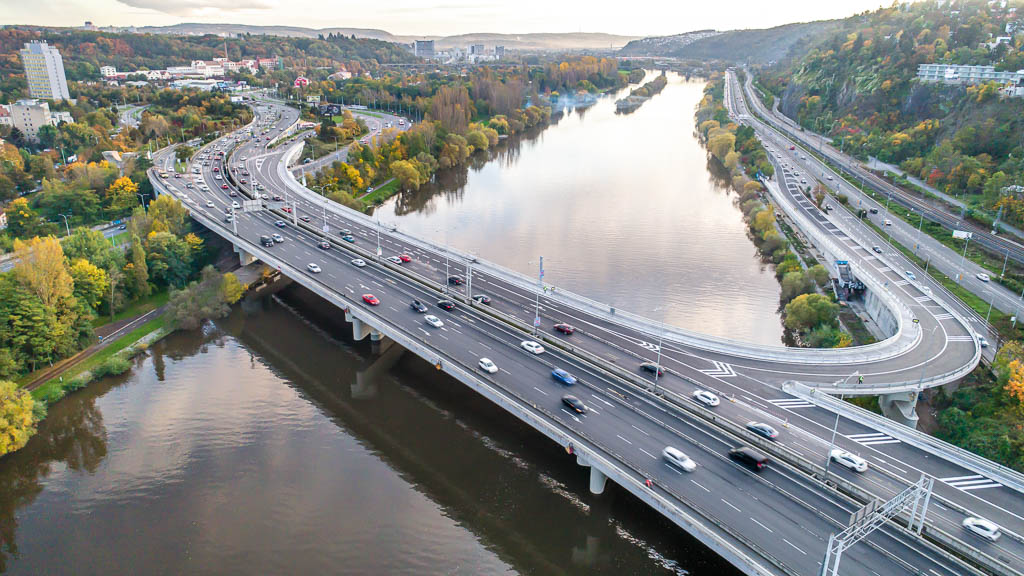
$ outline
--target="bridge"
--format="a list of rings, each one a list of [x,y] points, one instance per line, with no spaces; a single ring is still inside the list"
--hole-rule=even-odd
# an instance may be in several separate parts
[[[185,187],[192,177],[161,179],[154,168],[150,175],[157,190],[182,198],[196,220],[232,242],[244,262],[261,260],[347,312],[356,338],[389,339],[423,358],[540,431],[590,469],[592,492],[601,493],[608,477],[669,518],[748,574],[808,574],[818,572],[829,534],[842,530],[850,513],[866,500],[891,498],[925,474],[938,479],[923,539],[891,525],[847,555],[846,574],[972,573],[951,551],[998,572],[1013,573],[1022,563],[1021,476],[979,458],[927,443],[916,431],[831,401],[825,392],[897,395],[956,380],[975,366],[981,351],[966,322],[954,312],[942,312],[942,303],[923,304],[913,284],[873,275],[864,267],[863,277],[892,315],[896,335],[876,345],[848,350],[799,350],[754,346],[670,328],[536,281],[465,254],[434,245],[323,199],[297,182],[287,166],[301,148],[301,141],[267,147],[292,132],[298,112],[275,104],[259,104],[254,125],[268,124],[271,141],[227,136],[202,149],[233,147],[223,173],[226,192],[210,166],[194,162],[211,191]],[[857,265],[872,266],[853,236],[837,234],[794,200],[795,213],[822,242]],[[872,467],[864,475],[825,465],[835,422],[839,422],[836,445],[869,458]],[[757,446],[776,460],[768,471],[757,475],[727,460],[727,449],[742,444]],[[968,512],[999,521],[1008,536],[996,543],[985,543],[963,532],[959,523]],[[549,376],[555,367],[568,370],[580,380],[571,390],[591,409],[584,416],[562,408],[564,389]],[[225,193],[238,190],[239,200],[253,196],[255,182],[285,201],[249,202],[250,211],[236,211],[231,223],[223,218],[233,199]],[[666,465],[659,457],[665,445],[679,448],[698,461],[697,471],[687,474]],[[775,443],[752,435],[743,425],[752,420],[767,421],[782,430]],[[426,303],[446,326],[434,329],[408,307],[413,297]],[[696,389],[715,391],[725,400],[712,410],[691,400]],[[956,478],[984,478],[985,495],[959,487]],[[661,362],[666,371],[660,378],[639,370],[643,361]],[[527,339],[543,342],[548,351],[534,356],[519,347]],[[281,233],[286,240],[271,247],[260,246],[260,236]],[[500,367],[493,375],[477,368],[485,355]],[[571,337],[552,330],[559,321],[579,328]],[[444,296],[456,303],[451,312],[436,309],[433,303]],[[390,263],[384,255],[409,254],[411,262]],[[381,298],[379,307],[362,302],[364,292]],[[449,287],[446,278],[461,276],[465,284]],[[350,231],[355,243],[341,241],[339,231]],[[489,305],[471,299],[475,294],[489,295]],[[170,167],[169,150],[155,158]],[[325,238],[331,243],[326,251],[316,247]],[[365,268],[352,265],[354,257],[366,261]],[[242,184],[240,165],[251,174]],[[321,273],[309,272],[310,262],[319,265]],[[783,176],[774,188],[788,188]]]

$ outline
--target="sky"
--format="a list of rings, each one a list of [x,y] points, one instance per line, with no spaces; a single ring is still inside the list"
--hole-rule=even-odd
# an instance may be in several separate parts
[[[376,28],[400,35],[450,35],[466,33],[601,32],[634,36],[665,35],[710,28],[721,30],[770,27],[787,23],[844,17],[881,6],[880,0],[846,0],[842,2],[815,0],[719,0],[712,2],[701,0],[515,0],[90,0],[0,0],[0,24],[24,24],[58,26],[80,26],[88,19],[98,26],[161,25],[190,22],[299,26],[313,28],[337,27]]]

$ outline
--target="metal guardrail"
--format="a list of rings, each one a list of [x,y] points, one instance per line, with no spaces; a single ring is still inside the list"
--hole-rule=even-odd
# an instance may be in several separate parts
[[[838,349],[805,349],[755,345],[730,339],[700,334],[665,324],[663,339],[667,342],[689,345],[749,359],[812,365],[825,362],[847,364],[876,361],[894,357],[904,353],[914,343],[904,341],[898,349],[893,347],[893,338],[861,347]],[[549,289],[540,295],[615,323],[627,326],[649,334],[653,338],[662,331],[661,323],[604,304],[566,290],[548,285]],[[405,233],[390,225],[386,233],[400,237],[404,242],[438,253],[447,252],[460,265],[479,269],[533,295],[538,293],[537,281],[491,262],[482,261],[457,249],[445,248]],[[283,155],[277,174],[293,193],[305,196],[307,200],[321,202],[323,197],[317,196],[298,182],[287,168],[291,158],[301,150],[297,145]],[[330,201],[325,203],[329,211],[341,217],[357,220],[370,227],[377,226],[377,221],[365,214]]]

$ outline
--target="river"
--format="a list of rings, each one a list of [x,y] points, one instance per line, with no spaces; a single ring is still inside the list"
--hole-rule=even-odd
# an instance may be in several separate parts
[[[58,402],[25,449],[0,459],[0,567],[9,574],[117,574],[331,573],[356,575],[487,574],[737,574],[732,567],[614,484],[596,498],[587,491],[588,474],[562,449],[422,361],[395,348],[378,355],[367,342],[353,343],[339,312],[294,286],[277,298],[248,301],[223,320],[159,342],[124,375],[103,380]],[[782,331],[775,311],[779,291],[771,271],[758,260],[730,194],[718,183],[693,135],[693,113],[703,85],[672,76],[666,89],[630,116],[615,116],[611,98],[566,114],[554,126],[504,144],[466,170],[442,175],[439,186],[394,199],[379,210],[381,218],[530,274],[533,259],[544,254],[549,282],[688,328],[753,342],[778,343]]]
[[[709,166],[706,152],[695,136],[694,115],[706,82],[670,74],[667,87],[630,115],[615,114],[614,100],[628,93],[629,87],[588,107],[569,111],[556,123],[536,133],[501,144],[489,155],[480,155],[468,168],[439,174],[438,181],[418,191],[395,196],[374,213],[383,223],[397,225],[401,230],[450,245],[536,278],[538,257],[543,256],[546,282],[648,317],[694,331],[760,344],[782,345],[783,328],[777,311],[780,289],[772,268],[761,262],[731,193]]]

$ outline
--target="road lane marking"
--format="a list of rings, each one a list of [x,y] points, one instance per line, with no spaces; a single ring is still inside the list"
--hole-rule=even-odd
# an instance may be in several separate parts
[[[773,530],[768,527],[752,517],[750,517],[751,522],[752,521],[763,528],[773,534]]]
[[[741,510],[727,501],[723,498],[719,499],[724,503],[738,512],[741,512]]]
[[[806,552],[805,552],[801,549],[790,542],[787,539],[783,538],[783,541],[801,553],[801,554],[806,555]]]
[[[644,449],[643,448],[639,448],[639,450],[649,456],[653,459],[657,460],[657,457],[650,453]]]
[[[605,404],[609,407],[614,407],[614,405],[600,397],[595,394],[591,394],[593,398]]]
[[[533,388],[548,397],[549,393],[534,386]]]
[[[620,435],[617,435],[618,438],[624,441],[628,444],[632,445],[632,442],[625,438]]]
[[[634,425],[631,425],[631,427],[647,436],[651,436],[650,435],[649,433]]]
[[[691,479],[690,481],[697,486],[702,489],[709,493],[711,492],[711,491],[702,485]]]

